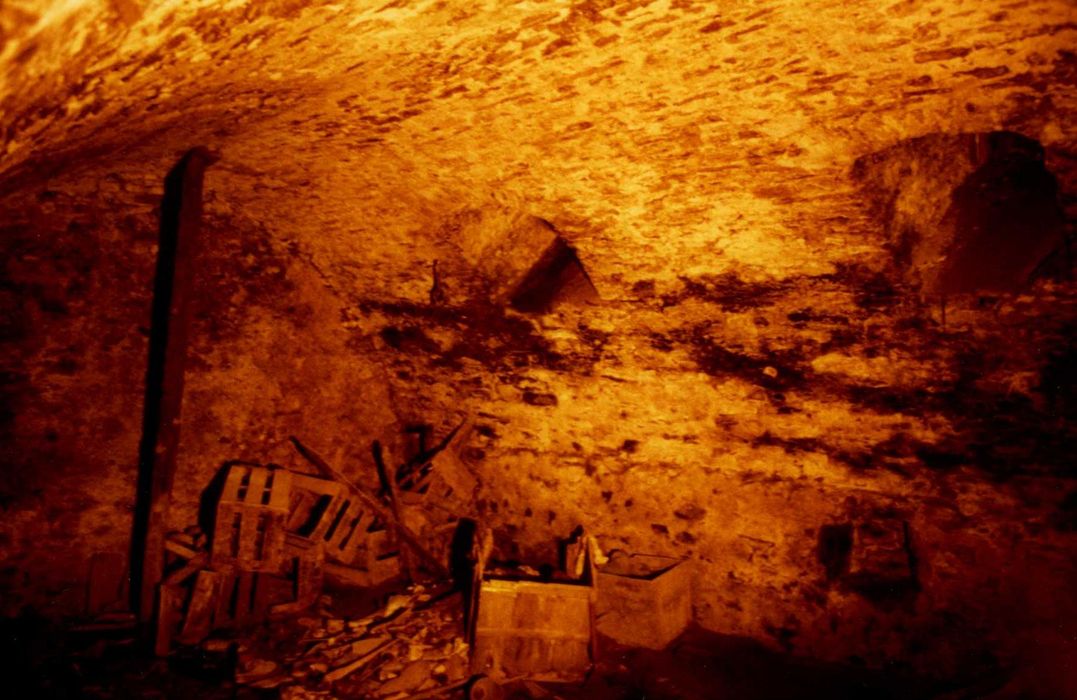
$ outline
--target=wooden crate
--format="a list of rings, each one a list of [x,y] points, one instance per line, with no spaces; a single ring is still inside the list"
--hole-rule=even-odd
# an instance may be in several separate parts
[[[586,584],[499,580],[483,580],[479,592],[473,635],[471,672],[485,674],[496,680],[519,676],[545,681],[577,681],[583,679],[591,667],[594,656],[594,588]]]
[[[452,450],[444,450],[435,455],[426,466],[401,484],[401,494],[403,501],[409,505],[420,505],[440,512],[441,520],[455,519],[471,514],[474,509],[474,495],[478,482],[460,458]]]
[[[284,562],[285,522],[288,512],[292,478],[292,474],[285,470],[234,464],[228,473],[217,509],[210,560],[215,567],[230,568],[251,572],[279,572]]]
[[[395,547],[385,527],[348,488],[337,482],[299,474],[293,474],[293,495],[290,514],[286,522],[288,531],[322,545],[327,559],[367,571],[385,568],[379,563],[393,556]]]
[[[685,560],[663,556],[632,554],[615,558],[598,570],[597,587],[596,623],[598,632],[622,644],[661,650],[683,632],[692,619],[691,580],[689,568]]]
[[[433,522],[450,522],[462,517],[474,515],[475,492],[479,483],[461,457],[461,452],[474,429],[474,419],[469,417],[452,431],[439,447],[426,453],[426,461],[403,478],[398,478],[398,490],[404,504],[421,507],[433,515]]]

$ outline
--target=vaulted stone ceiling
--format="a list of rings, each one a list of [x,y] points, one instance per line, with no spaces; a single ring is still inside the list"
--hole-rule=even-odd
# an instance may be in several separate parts
[[[426,421],[441,437],[468,412],[478,424],[466,454],[485,487],[479,504],[509,555],[527,555],[582,521],[608,546],[692,556],[702,568],[696,615],[705,626],[821,656],[881,661],[899,656],[946,673],[975,656],[979,639],[1019,646],[1015,632],[1071,618],[1073,497],[1072,342],[1077,306],[1072,282],[1048,274],[1012,293],[944,300],[920,293],[900,246],[910,230],[939,250],[954,192],[1007,130],[1039,142],[1071,229],[1077,188],[1077,17],[1069,0],[845,2],[273,2],[7,1],[0,10],[0,216],[7,255],[0,305],[14,340],[4,366],[4,441],[20,468],[0,480],[0,501],[14,514],[0,523],[0,552],[60,598],[71,582],[33,557],[43,542],[74,563],[89,549],[123,549],[139,430],[138,413],[161,180],[185,149],[204,144],[222,156],[206,175],[207,240],[185,406],[176,527],[193,519],[201,489],[224,459],[291,462],[290,433],[369,476],[369,440]],[[888,608],[829,577],[819,562],[824,524],[910,522],[921,563],[919,608]],[[506,309],[505,271],[522,274],[554,234],[572,247],[599,296],[540,315]],[[1009,579],[999,571],[1027,571],[1043,585]]]
[[[863,260],[877,252],[879,228],[866,222],[846,176],[854,158],[920,134],[1012,128],[1068,153],[1074,150],[1073,9],[1070,2],[773,2],[389,3],[57,1],[5,3],[3,65],[4,189],[69,168],[160,173],[160,166],[193,143],[219,148],[222,159],[208,186],[228,206],[253,213],[273,231],[309,240],[328,270],[369,294],[424,295],[430,280],[425,264],[457,241],[444,228],[454,212],[495,202],[545,218],[574,242],[603,297],[616,298],[634,281],[707,271],[760,280],[833,271],[835,263]],[[382,270],[375,278],[348,269],[372,262]]]

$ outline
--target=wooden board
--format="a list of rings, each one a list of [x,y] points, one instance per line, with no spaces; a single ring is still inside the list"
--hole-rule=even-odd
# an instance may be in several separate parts
[[[162,657],[170,654],[172,639],[181,617],[183,598],[182,589],[169,585],[160,585],[156,601],[156,623],[154,647],[155,654]]]
[[[213,626],[213,620],[221,590],[223,575],[209,570],[202,570],[197,575],[187,608],[187,610],[178,639],[181,643],[191,645],[201,642],[210,632]]]

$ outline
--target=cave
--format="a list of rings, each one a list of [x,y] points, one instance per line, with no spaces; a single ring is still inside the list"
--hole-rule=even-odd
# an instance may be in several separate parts
[[[1077,200],[1077,22],[1071,0],[715,3],[594,0],[549,3],[259,0],[13,0],[0,4],[0,643],[12,697],[561,700],[870,698],[884,700],[1077,700],[1077,459],[1074,240]]]

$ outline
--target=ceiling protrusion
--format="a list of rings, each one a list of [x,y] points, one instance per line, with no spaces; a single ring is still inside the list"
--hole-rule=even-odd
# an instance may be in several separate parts
[[[927,294],[949,295],[967,293],[1017,291],[1025,287],[1039,264],[1063,244],[1064,219],[1054,175],[1045,168],[1043,147],[1036,141],[1016,133],[999,131],[983,133],[933,134],[905,140],[890,148],[858,159],[852,174],[863,183],[889,233],[895,264],[905,279]]]
[[[595,303],[600,299],[576,252],[564,239],[558,236],[529,271],[512,295],[511,305],[518,310],[526,312],[544,312],[561,303]]]

